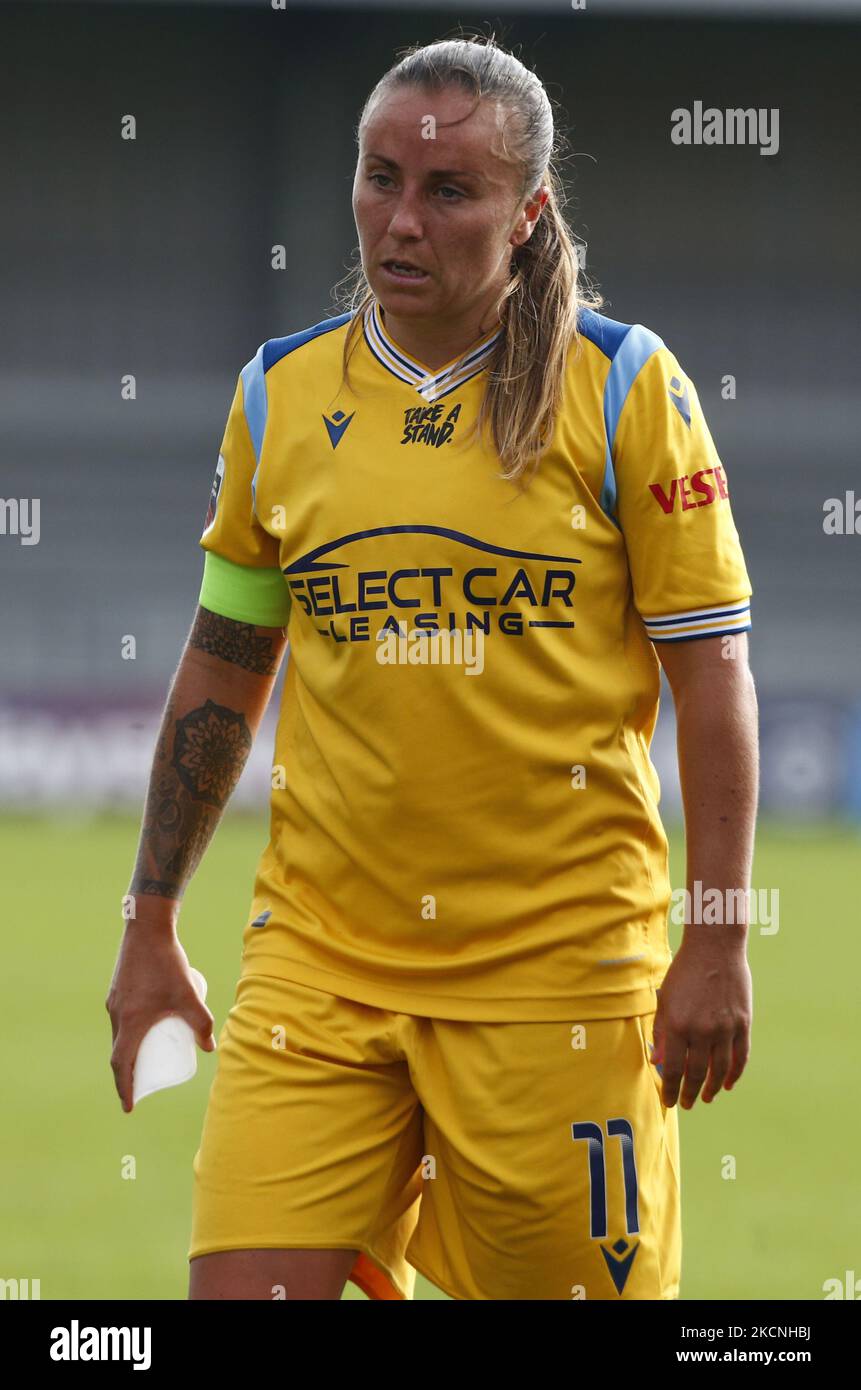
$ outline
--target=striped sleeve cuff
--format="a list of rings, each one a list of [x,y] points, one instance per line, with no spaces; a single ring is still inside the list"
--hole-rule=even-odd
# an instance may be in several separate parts
[[[731,603],[651,617],[641,616],[648,636],[653,642],[676,642],[706,637],[736,634],[751,630],[750,599],[741,599]]]
[[[205,553],[204,572],[199,597],[199,605],[223,617],[259,626],[284,628],[287,624],[291,607],[291,595],[280,569],[243,566],[207,549]]]

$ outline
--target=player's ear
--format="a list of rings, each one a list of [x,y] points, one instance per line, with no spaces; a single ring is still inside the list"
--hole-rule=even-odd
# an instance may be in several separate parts
[[[530,238],[549,196],[549,191],[543,184],[532,198],[527,200],[521,211],[514,229],[509,239],[510,244],[515,248],[524,244]]]

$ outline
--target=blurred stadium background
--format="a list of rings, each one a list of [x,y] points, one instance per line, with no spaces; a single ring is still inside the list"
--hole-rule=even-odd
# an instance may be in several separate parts
[[[190,1172],[213,1063],[204,1057],[195,1082],[121,1116],[108,1069],[109,1027],[104,1010],[160,706],[194,611],[202,568],[200,534],[221,433],[238,372],[262,342],[322,320],[357,244],[350,209],[355,124],[364,96],[401,46],[487,23],[538,72],[568,117],[570,217],[610,316],[657,330],[695,381],[727,472],[754,588],[752,660],[762,706],[763,816],[753,886],[780,891],[780,932],[750,937],[757,1001],[753,1064],[737,1093],[683,1117],[684,1298],[822,1298],[822,1282],[858,1264],[857,1105],[845,1110],[846,1090],[857,1092],[858,871],[861,806],[861,645],[858,638],[860,536],[825,534],[824,504],[856,490],[859,499],[857,80],[861,7],[856,1],[590,0],[584,13],[565,2],[438,6],[235,3],[46,3],[0,4],[4,287],[0,336],[0,495],[41,500],[39,544],[1,533],[0,796],[7,926],[2,1010],[7,1114],[15,1140],[0,1157],[0,1278],[40,1278],[42,1298],[183,1298]],[[192,961],[206,973],[218,1025],[230,1006],[256,857],[263,845],[276,697],[239,790],[187,897],[180,931]],[[745,147],[675,147],[668,136],[671,110],[704,105],[780,109],[780,153]],[[671,706],[665,700],[654,750],[673,838],[674,885],[684,880]],[[737,1155],[738,1180],[718,1179],[724,1154]],[[135,115],[137,140],[120,139],[120,120]],[[137,1158],[136,1181],[119,1179],[126,1154]],[[124,375],[136,377],[136,400],[120,399]],[[286,246],[286,269],[270,268],[275,244]],[[722,398],[725,376],[736,378],[736,399]],[[122,659],[127,636],[136,639],[135,660]]]

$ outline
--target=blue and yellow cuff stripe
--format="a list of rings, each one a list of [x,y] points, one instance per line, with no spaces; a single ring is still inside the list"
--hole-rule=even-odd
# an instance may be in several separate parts
[[[641,616],[648,636],[654,642],[674,642],[712,636],[730,635],[751,630],[750,600],[738,600],[731,603],[653,617]]]

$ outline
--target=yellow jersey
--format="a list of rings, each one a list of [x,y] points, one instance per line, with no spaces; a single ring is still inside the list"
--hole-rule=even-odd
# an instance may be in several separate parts
[[[287,627],[289,647],[276,739],[269,842],[261,855],[244,939],[242,971],[284,978],[388,1010],[478,1022],[622,1017],[650,1012],[671,957],[665,928],[671,889],[657,775],[648,754],[659,704],[660,670],[654,645],[747,631],[751,589],[729,503],[727,481],[691,380],[656,333],[582,308],[567,359],[563,398],[550,444],[526,489],[504,479],[489,430],[473,431],[500,329],[434,373],[395,343],[376,300],[365,311],[344,384],[341,360],[349,313],[263,344],[240,374],[227,422],[201,544],[206,552],[200,605],[242,623]]]

